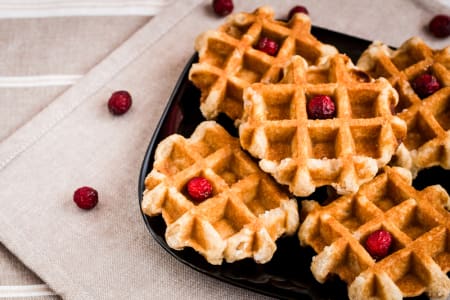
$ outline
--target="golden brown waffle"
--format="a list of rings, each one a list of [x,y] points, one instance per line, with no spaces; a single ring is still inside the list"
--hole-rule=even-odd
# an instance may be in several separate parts
[[[206,119],[215,119],[219,113],[224,113],[233,120],[239,119],[242,114],[242,101],[243,90],[250,84],[254,82],[278,82],[281,77],[281,71],[289,59],[294,55],[301,55],[311,64],[318,64],[324,61],[330,55],[338,52],[333,46],[323,44],[310,34],[311,24],[309,17],[304,14],[296,14],[289,22],[275,21],[273,8],[264,6],[251,13],[240,13],[230,16],[225,23],[216,30],[208,31],[198,37],[196,43],[196,49],[199,54],[199,63],[193,64],[188,77],[201,91],[201,111]],[[276,56],[271,56],[259,50],[254,47],[262,35],[276,41],[280,46]]]
[[[446,274],[450,269],[450,213],[446,210],[450,205],[450,198],[442,186],[430,186],[421,191],[415,190],[411,185],[411,173],[406,169],[397,167],[393,168],[386,167],[385,172],[363,185],[356,194],[342,196],[324,207],[316,202],[308,200],[302,201],[302,215],[307,215],[300,227],[298,235],[302,246],[310,246],[318,253],[312,260],[311,269],[315,278],[322,283],[332,274],[336,274],[348,284],[349,299],[400,299],[419,295],[425,292],[432,299],[448,299],[450,292],[450,280]],[[392,235],[393,241],[390,253],[381,260],[374,260],[363,246],[367,236],[378,229],[386,230]]]
[[[297,202],[291,198],[241,150],[238,139],[231,136],[219,125],[213,121],[205,121],[198,126],[192,136],[188,139],[176,134],[172,135],[165,139],[157,146],[154,165],[145,182],[146,188],[142,203],[142,209],[145,214],[152,216],[161,214],[167,225],[165,237],[168,244],[172,249],[192,248],[202,255],[212,264],[221,264],[223,259],[230,262],[250,257],[259,263],[265,263],[271,259],[276,249],[275,241],[284,234],[292,235],[296,232],[299,222]],[[192,177],[202,176],[212,182],[213,190],[212,197],[197,205],[191,201],[185,189],[186,184]]]
[[[328,64],[317,66],[308,66],[305,60],[300,57],[294,57],[281,84],[267,84],[255,83],[244,91],[244,114],[239,130],[241,146],[254,156],[260,159],[259,165],[265,171],[271,174],[279,183],[289,185],[290,190],[297,196],[307,196],[314,192],[315,188],[326,185],[332,185],[339,194],[355,192],[361,184],[373,178],[379,169],[389,162],[398,145],[398,140],[405,136],[406,126],[403,121],[391,113],[391,108],[397,104],[398,98],[396,92],[385,79],[373,80],[355,67],[347,56],[339,54],[329,60]],[[336,104],[337,114],[336,118],[320,120],[309,119],[307,113],[307,101],[315,95],[329,95]]]
[[[438,165],[450,170],[450,47],[440,50],[433,50],[423,42],[420,38],[414,37],[405,42],[396,52],[380,42],[374,42],[363,54],[356,65],[376,78],[383,77],[388,79],[399,94],[399,104],[396,109],[399,117],[407,122],[407,135],[397,154],[396,164],[411,170],[414,177],[420,169]],[[418,76],[425,73],[430,73],[436,76],[442,88],[427,98],[421,99],[412,88],[411,82]]]

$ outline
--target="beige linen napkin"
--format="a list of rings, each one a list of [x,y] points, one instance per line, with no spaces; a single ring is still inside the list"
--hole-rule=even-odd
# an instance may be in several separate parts
[[[0,87],[2,94],[0,98],[0,118],[1,122],[0,131],[0,141],[7,137],[45,107],[59,95],[79,79],[147,22],[152,17],[148,16],[127,16],[67,17],[8,19],[2,18],[4,12],[0,12],[0,59],[2,66],[0,73]]]
[[[0,240],[30,268],[65,299],[130,299],[159,298],[234,299],[262,298],[260,295],[219,282],[188,268],[166,253],[149,235],[140,216],[137,197],[137,182],[140,166],[149,141],[169,96],[182,69],[193,52],[194,39],[202,31],[215,27],[224,20],[211,14],[210,1],[191,0],[177,2],[157,16],[73,86],[0,144],[0,199],[2,206],[0,213]],[[412,35],[422,36],[433,45],[442,45],[445,41],[434,40],[423,31],[423,25],[434,13],[410,1],[319,1],[303,1],[310,10],[313,24],[371,39],[379,39],[396,46]],[[124,116],[114,117],[106,110],[106,102],[110,94],[117,89],[127,89],[133,96],[134,102],[131,110]],[[71,201],[73,191],[81,185],[91,185],[99,191],[100,203],[94,210],[86,212],[78,209]],[[268,1],[248,1],[235,1],[235,11],[251,10]],[[278,1],[271,4],[282,18],[297,1]]]
[[[156,15],[163,7],[176,0],[86,0],[0,0],[0,17],[19,18],[51,17],[60,16],[107,16],[139,15],[141,16]]]
[[[0,89],[1,93],[0,102],[0,142],[50,103],[57,96],[73,84],[138,29],[148,22],[151,16],[70,16],[42,18],[37,16],[46,10],[34,10],[33,18],[26,18],[14,19],[4,10],[0,10],[0,59],[2,63],[2,68],[0,74]],[[0,298],[11,297],[32,297],[37,300],[39,295],[47,295],[53,293],[42,282],[39,278],[30,271],[0,244]],[[6,4],[0,0],[0,7]],[[29,9],[37,7],[30,4]],[[88,5],[85,10],[89,11]]]
[[[173,38],[161,34],[172,29],[199,4],[194,1],[180,1],[173,9],[157,18],[109,57],[106,61],[92,70],[89,74],[1,144],[1,198],[4,209],[0,212],[1,240],[59,294],[69,299],[141,299],[149,296],[157,298],[172,298],[184,295],[203,298],[222,298],[226,295],[235,298],[248,298],[252,293],[238,289],[220,290],[222,284],[182,266],[156,244],[146,230],[139,212],[137,200],[137,176],[144,152],[152,132],[178,75],[189,56],[193,53],[192,42],[198,30],[177,38],[179,45],[173,45]],[[129,90],[134,95],[134,106],[128,114],[120,118],[111,117],[104,104],[112,91],[123,88]],[[100,194],[100,204],[96,209],[87,213],[76,208],[71,201],[73,189],[86,184],[96,187]]]
[[[45,299],[48,300],[59,299],[39,278],[16,259],[14,255],[1,245],[0,246],[0,268],[1,272],[0,277],[0,298],[25,297],[33,297],[33,300]]]

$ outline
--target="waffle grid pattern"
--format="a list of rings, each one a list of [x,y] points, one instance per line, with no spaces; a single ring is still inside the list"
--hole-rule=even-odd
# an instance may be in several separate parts
[[[441,166],[446,169],[450,169],[450,47],[439,50],[434,50],[429,47],[419,38],[415,37],[408,40],[397,50],[393,51],[380,42],[373,43],[363,54],[357,64],[360,68],[365,70],[371,75],[376,78],[381,76],[387,78],[399,94],[399,104],[396,109],[399,117],[406,121],[408,134],[399,148],[396,164],[409,169],[413,172],[414,176],[422,169],[437,165]],[[432,73],[443,87],[432,95],[422,99],[417,95],[412,87],[411,82],[423,73]]]
[[[285,234],[293,235],[296,231],[299,223],[297,202],[284,193],[268,175],[261,171],[258,167],[240,148],[238,139],[232,137],[219,125],[213,121],[205,121],[199,125],[191,137],[187,139],[179,135],[172,135],[161,142],[156,149],[154,168],[147,177],[142,206],[143,212],[150,216],[161,214],[167,225],[165,237],[169,246],[175,249],[192,248],[201,254],[212,264],[221,264],[224,258],[228,263],[250,257],[259,263],[265,263],[271,259],[276,249],[275,239]],[[213,196],[198,205],[193,203],[185,190],[186,184],[192,177],[201,176],[209,180],[213,186]]]
[[[318,254],[313,258],[311,269],[318,282],[324,282],[329,275],[336,274],[349,285],[349,299],[399,299],[416,296],[426,292],[430,298],[446,300],[450,293],[450,280],[446,274],[450,269],[450,213],[444,208],[450,206],[450,198],[441,186],[430,186],[420,192],[411,187],[411,175],[406,169],[386,167],[384,172],[369,183],[364,184],[356,194],[343,196],[325,206],[321,206],[315,201],[306,200],[302,202],[302,215],[307,215],[301,226],[298,234],[302,246],[311,246]],[[393,244],[390,255],[376,262],[365,249],[363,244],[368,235],[379,228],[389,231],[393,237]]]
[[[201,112],[208,119],[215,119],[221,111],[233,120],[239,119],[242,114],[242,100],[243,90],[253,82],[278,82],[282,76],[281,72],[287,61],[294,55],[301,55],[311,64],[318,64],[324,61],[327,57],[338,52],[333,46],[323,44],[310,34],[311,22],[308,16],[304,14],[296,14],[288,23],[274,20],[274,10],[267,6],[259,7],[254,13],[240,13],[230,16],[226,23],[216,30],[207,31],[196,40],[196,49],[199,53],[199,63],[193,64],[188,78],[201,90]],[[277,55],[271,56],[253,47],[263,35],[274,40],[280,45]]]
[[[241,145],[254,156],[260,159],[260,168],[273,175],[279,183],[289,185],[290,190],[297,196],[309,196],[318,186],[331,185],[341,194],[356,192],[359,186],[375,176],[379,168],[389,162],[398,145],[397,140],[405,136],[406,126],[402,120],[392,115],[391,108],[396,105],[398,100],[397,94],[385,79],[372,80],[365,74],[357,70],[345,55],[337,55],[330,59],[329,64],[310,68],[302,57],[294,57],[281,83],[275,84],[253,83],[244,93],[244,117],[239,129]],[[307,101],[315,95],[328,95],[335,101],[337,112],[336,118],[321,120],[309,119],[307,113]]]

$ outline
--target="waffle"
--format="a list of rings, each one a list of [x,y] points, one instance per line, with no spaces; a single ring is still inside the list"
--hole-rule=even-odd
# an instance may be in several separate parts
[[[279,183],[287,185],[296,196],[307,196],[314,192],[317,187],[331,185],[340,194],[356,192],[360,185],[374,177],[379,168],[387,164],[396,150],[399,140],[405,135],[406,127],[403,121],[391,113],[391,106],[396,106],[398,99],[397,93],[384,78],[374,80],[356,68],[348,57],[340,53],[329,59],[329,63],[318,66],[309,66],[303,58],[295,56],[286,70],[285,75],[280,83],[272,84],[255,83],[246,89],[244,95],[244,112],[239,131],[241,146],[259,160],[260,168],[271,174]],[[331,119],[320,120],[308,118],[306,107],[308,99],[319,94],[331,96],[336,104],[337,116]]]
[[[328,56],[337,53],[336,47],[320,43],[310,32],[311,26],[310,18],[305,14],[296,14],[289,22],[275,21],[273,9],[267,6],[263,6],[251,13],[239,13],[230,16],[225,23],[216,30],[210,30],[200,35],[196,41],[196,49],[199,54],[199,63],[193,64],[190,70],[189,79],[201,90],[200,109],[206,119],[215,119],[221,112],[238,123],[242,113],[242,101],[243,90],[253,82],[276,82],[280,80],[282,70],[288,60],[294,55],[301,55],[311,64],[318,64],[326,60]],[[280,46],[276,56],[271,56],[253,47],[263,35],[276,41]]]
[[[300,227],[298,234],[302,246],[310,246],[318,253],[312,260],[311,269],[315,279],[322,283],[332,274],[337,275],[348,284],[348,292],[350,300],[361,299],[399,299],[416,296],[425,293],[432,299],[448,299],[450,292],[450,280],[446,274],[450,269],[450,215],[448,211],[450,204],[450,198],[444,189],[438,185],[428,187],[421,191],[415,190],[411,185],[412,174],[406,169],[397,167],[385,167],[385,171],[369,182],[364,184],[356,194],[342,196],[326,206],[322,206],[313,200],[302,200],[302,216],[307,215]],[[362,245],[369,234],[378,229],[388,230],[393,238],[392,248],[389,254],[381,260],[374,260]]]
[[[399,104],[396,109],[399,117],[406,121],[408,134],[399,148],[395,164],[410,169],[414,176],[422,169],[437,165],[450,170],[450,47],[440,50],[433,50],[419,38],[415,37],[406,41],[399,49],[394,51],[380,42],[374,42],[363,54],[356,65],[375,77],[384,77],[388,79],[399,94]],[[411,81],[420,75],[427,72],[436,76],[441,85],[441,89],[426,98],[422,99],[417,95],[411,85]]]
[[[276,249],[275,241],[281,236],[294,234],[298,227],[299,220],[297,202],[289,197],[270,177],[259,169],[256,163],[240,149],[238,139],[231,136],[219,125],[213,121],[204,121],[195,130],[191,137],[187,139],[177,134],[169,136],[157,146],[153,168],[146,178],[142,206],[143,213],[152,216],[161,214],[167,226],[165,236],[167,244],[172,248],[178,250],[189,246],[204,256],[209,263],[217,265],[225,261],[231,262],[251,257],[258,263],[266,263],[271,259]],[[201,176],[209,180],[213,187],[213,196],[197,205],[191,201],[185,189],[186,184],[191,178]]]

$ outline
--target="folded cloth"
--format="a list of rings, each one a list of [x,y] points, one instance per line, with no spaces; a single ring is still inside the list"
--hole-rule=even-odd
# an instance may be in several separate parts
[[[41,18],[61,16],[108,16],[138,15],[143,16],[154,15],[167,5],[174,0],[84,0],[53,0],[49,1],[41,0],[13,0],[15,1],[2,0],[0,3],[0,18]]]
[[[2,18],[4,13],[1,9],[1,0],[0,1],[0,40],[8,46],[0,48],[0,59],[2,63],[2,71],[0,75],[0,88],[2,93],[0,115],[0,142],[48,105],[54,99],[79,79],[141,27],[148,22],[151,16],[136,16],[68,17],[8,19]]]
[[[217,27],[224,20],[212,14],[210,1],[190,0],[176,2],[154,18],[69,89],[7,138],[0,143],[0,199],[2,207],[0,211],[0,241],[62,297],[68,299],[133,299],[156,298],[261,299],[261,295],[225,284],[190,269],[170,256],[151,238],[142,221],[137,198],[137,183],[140,166],[149,141],[181,71],[192,54],[195,37],[204,30]],[[413,35],[421,36],[432,45],[439,46],[446,42],[431,38],[422,28],[434,13],[406,0],[397,0],[382,4],[375,1],[338,1],[332,2],[306,0],[301,3],[309,8],[313,24],[369,39],[378,39],[395,46]],[[73,190],[85,184],[94,187],[99,191],[100,203],[92,211],[82,211],[72,203]],[[120,89],[127,89],[133,95],[133,106],[127,114],[117,117],[111,115],[105,104],[112,92]],[[284,18],[291,7],[299,3],[294,0],[271,3],[280,18]],[[235,1],[235,11],[252,11],[265,1]]]
[[[34,300],[39,296],[43,299],[58,299],[58,296],[54,294],[54,292],[49,289],[47,285],[42,282],[38,277],[19,261],[2,245],[0,245],[0,269],[2,270],[0,276],[0,298],[6,298],[31,296],[35,297]]]
[[[0,123],[0,142],[41,110],[57,96],[67,89],[118,46],[149,20],[152,16],[79,16],[43,18],[13,18],[4,10],[0,10],[0,39],[7,47],[0,47],[0,58],[2,62],[2,72],[0,78],[0,88],[2,95],[0,102]],[[56,299],[52,292],[34,273],[30,271],[2,245],[0,246],[0,298],[25,297]],[[35,17],[44,11],[41,9],[36,9]],[[1,8],[4,1],[0,1]],[[86,11],[90,10],[85,6]]]

